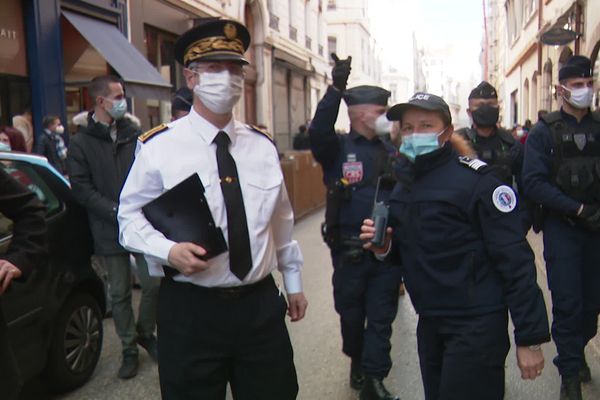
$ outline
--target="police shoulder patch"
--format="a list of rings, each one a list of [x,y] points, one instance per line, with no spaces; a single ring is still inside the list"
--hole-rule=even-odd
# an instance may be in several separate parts
[[[274,143],[274,140],[271,134],[265,130],[258,127],[254,125],[249,124],[245,125],[251,130],[264,136]]]
[[[459,156],[459,162],[463,165],[467,166],[476,171],[480,171],[481,170],[487,166],[487,163],[478,159],[471,159],[470,157],[464,156]]]
[[[496,208],[500,211],[504,213],[510,212],[514,210],[517,204],[517,198],[515,193],[512,188],[506,185],[501,185],[495,189],[492,195],[492,202]]]
[[[147,142],[148,141],[159,134],[169,129],[168,125],[163,123],[147,131],[138,137],[138,140],[143,143]]]

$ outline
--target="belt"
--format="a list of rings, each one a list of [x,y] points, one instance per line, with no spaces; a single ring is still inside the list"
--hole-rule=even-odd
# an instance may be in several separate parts
[[[231,299],[240,298],[245,296],[262,288],[265,288],[269,285],[274,285],[274,279],[270,273],[268,276],[257,282],[245,285],[226,287],[211,287],[201,286],[188,282],[178,282],[170,279],[171,283],[189,285],[195,290],[225,299]]]

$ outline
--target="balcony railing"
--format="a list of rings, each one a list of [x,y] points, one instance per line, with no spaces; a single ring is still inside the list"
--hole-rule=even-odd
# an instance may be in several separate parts
[[[312,39],[308,36],[306,36],[305,39],[305,47],[310,50],[312,49]]]
[[[274,14],[271,12],[269,12],[269,27],[274,30],[279,31],[279,17]]]
[[[294,27],[290,25],[289,30],[289,36],[291,40],[297,41],[297,29]]]

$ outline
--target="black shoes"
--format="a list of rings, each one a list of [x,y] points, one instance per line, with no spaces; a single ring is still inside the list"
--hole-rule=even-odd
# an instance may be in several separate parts
[[[362,390],[361,389],[359,400],[400,400],[400,398],[391,394],[385,387],[382,380],[366,376],[364,384]]]
[[[560,394],[560,400],[582,400],[581,384],[579,376],[573,377],[563,377],[562,380]]]
[[[365,377],[361,367],[359,361],[351,361],[350,380],[350,385],[352,389],[357,390],[361,390],[363,386],[365,381]]]
[[[138,371],[138,354],[124,354],[123,357],[122,363],[117,375],[121,379],[130,379],[136,376]]]
[[[139,345],[145,349],[148,353],[154,362],[158,362],[158,355],[157,340],[154,334],[147,337],[139,336],[137,341]]]
[[[582,383],[586,383],[591,381],[591,372],[586,360],[584,356],[582,368],[580,368],[579,375],[580,380]]]

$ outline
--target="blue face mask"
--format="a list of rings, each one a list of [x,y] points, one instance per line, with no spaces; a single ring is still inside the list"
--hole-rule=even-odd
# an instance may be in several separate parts
[[[114,100],[108,99],[112,101],[112,108],[108,110],[106,110],[109,115],[114,119],[116,120],[120,120],[125,114],[127,110],[127,104],[125,99],[123,98],[124,99]]]
[[[411,162],[414,162],[417,156],[423,155],[434,151],[440,148],[438,137],[445,132],[445,129],[438,133],[415,133],[402,137],[402,143],[399,149],[400,153],[404,154]]]
[[[11,151],[11,147],[10,145],[6,143],[0,142],[0,151]]]

